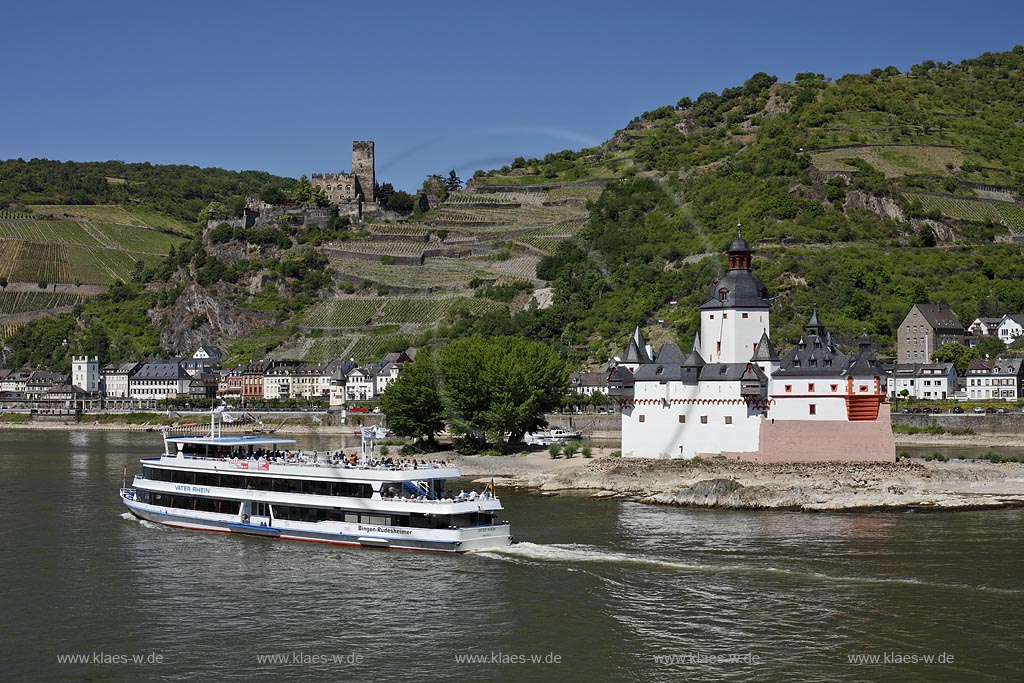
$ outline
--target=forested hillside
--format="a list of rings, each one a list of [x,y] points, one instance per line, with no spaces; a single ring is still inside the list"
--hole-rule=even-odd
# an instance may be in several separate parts
[[[526,329],[551,330],[569,348],[588,346],[594,357],[616,350],[602,342],[624,338],[632,324],[647,325],[654,336],[687,342],[696,328],[695,306],[706,296],[708,283],[725,268],[721,251],[742,223],[743,235],[756,247],[755,267],[775,295],[774,336],[783,345],[793,342],[815,302],[830,326],[851,339],[865,329],[885,348],[892,349],[894,328],[915,301],[949,302],[963,320],[1024,309],[1024,266],[1020,241],[1024,231],[1024,91],[1024,47],[1010,52],[986,55],[957,64],[926,62],[904,74],[891,67],[829,81],[819,74],[799,73],[793,83],[778,83],[773,75],[756,74],[742,85],[644,113],[598,148],[553,154],[541,160],[518,159],[510,167],[476,175],[475,184],[530,184],[613,176],[618,178],[591,207],[590,221],[574,243],[564,244],[538,272],[556,285],[556,306],[527,315],[519,324]]]

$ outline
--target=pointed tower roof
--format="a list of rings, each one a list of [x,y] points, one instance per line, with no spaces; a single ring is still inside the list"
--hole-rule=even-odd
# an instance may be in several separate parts
[[[699,368],[704,366],[705,362],[699,351],[699,332],[695,337],[691,350],[681,364],[685,367],[692,367]]]
[[[815,303],[811,318],[805,326],[805,330],[808,335],[815,335],[820,337],[824,335],[825,331],[825,326],[819,321],[816,304]]]
[[[762,336],[756,347],[755,351],[751,358],[752,362],[779,362],[779,357],[771,342],[766,330],[762,334]]]
[[[623,360],[624,363],[649,363],[654,362],[647,350],[647,343],[638,325],[628,341]]]

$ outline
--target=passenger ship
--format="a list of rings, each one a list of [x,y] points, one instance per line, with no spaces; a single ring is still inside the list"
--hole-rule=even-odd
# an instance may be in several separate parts
[[[457,467],[421,463],[400,469],[345,460],[297,457],[279,449],[295,444],[294,440],[263,436],[221,436],[212,417],[210,436],[170,436],[163,430],[164,454],[141,460],[142,474],[136,475],[132,487],[121,488],[122,501],[136,517],[168,526],[272,538],[379,548],[444,551],[461,553],[503,547],[511,544],[510,523],[495,520],[501,506],[491,484],[481,493],[453,495],[445,490],[446,481],[460,477]]]

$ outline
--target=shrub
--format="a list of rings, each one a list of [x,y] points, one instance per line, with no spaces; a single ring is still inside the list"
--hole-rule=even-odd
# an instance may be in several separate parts
[[[622,455],[621,450],[615,450],[610,453],[610,457],[622,457]]]
[[[559,458],[562,448],[561,444],[557,443],[553,443],[549,445],[548,450],[551,458],[554,459]]]
[[[566,443],[563,450],[564,454],[567,459],[573,458],[577,452],[580,444],[576,441],[571,441]]]
[[[587,458],[592,458],[592,446],[589,444],[584,444],[581,449],[582,457]]]

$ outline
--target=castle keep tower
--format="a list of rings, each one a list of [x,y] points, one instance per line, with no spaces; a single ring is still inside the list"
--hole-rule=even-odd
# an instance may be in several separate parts
[[[375,174],[374,141],[354,141],[352,151],[352,174],[356,180],[358,192],[362,194],[364,202],[371,204],[375,202]]]

